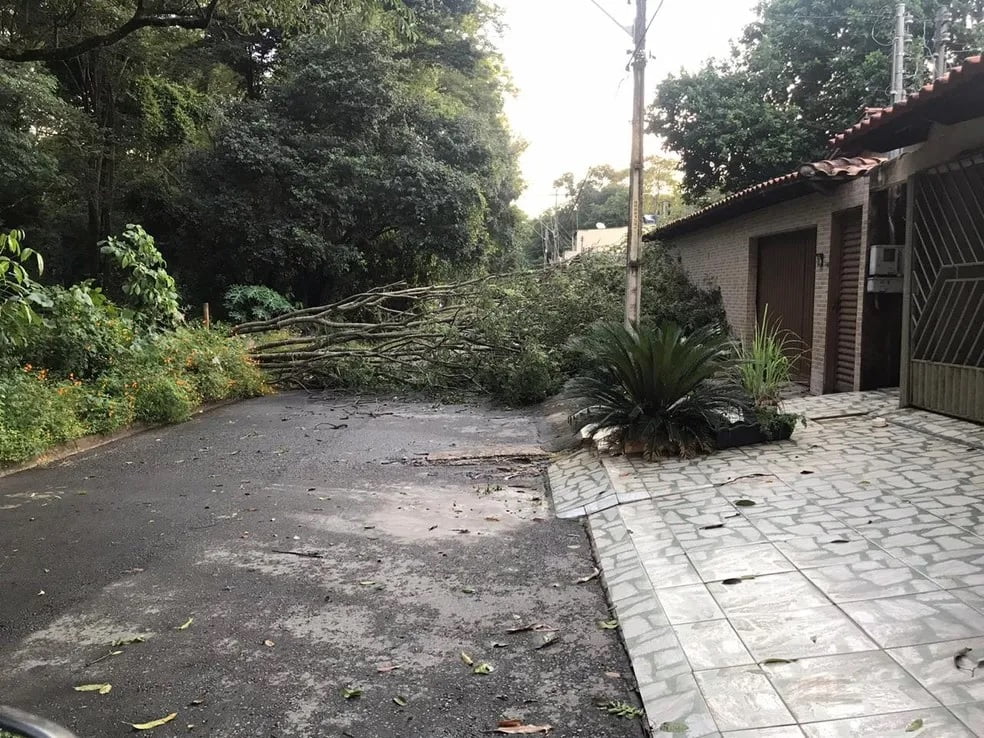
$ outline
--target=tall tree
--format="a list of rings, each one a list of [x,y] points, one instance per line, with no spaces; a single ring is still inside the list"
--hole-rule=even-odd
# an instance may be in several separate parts
[[[708,61],[700,70],[672,75],[661,83],[651,110],[650,131],[664,137],[667,147],[680,156],[685,174],[683,183],[687,198],[695,202],[714,192],[732,192],[788,171],[804,162],[824,156],[828,137],[860,120],[866,108],[889,104],[891,34],[894,24],[891,5],[881,0],[764,0],[758,7],[758,17],[733,46],[729,58]],[[953,58],[980,49],[982,37],[980,22],[984,16],[984,0],[917,0],[908,6],[914,18],[906,70],[909,89],[915,89],[931,75],[930,53],[933,45],[934,19],[941,7],[949,9],[955,19],[952,28],[955,38]]]

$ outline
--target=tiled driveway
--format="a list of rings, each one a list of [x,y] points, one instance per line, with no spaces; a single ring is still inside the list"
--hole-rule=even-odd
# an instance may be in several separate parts
[[[548,471],[558,515],[587,516],[603,573],[655,735],[785,738],[857,736],[936,738],[984,735],[984,428],[918,412],[893,410],[896,399],[881,392],[799,399],[788,404],[813,418],[792,442],[725,451],[699,460],[650,463],[618,457],[599,459],[584,451],[558,463]]]

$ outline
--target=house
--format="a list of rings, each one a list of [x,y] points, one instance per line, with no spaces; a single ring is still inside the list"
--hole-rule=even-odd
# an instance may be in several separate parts
[[[748,337],[765,311],[801,339],[805,352],[795,369],[798,380],[814,394],[901,386],[902,403],[984,423],[984,59],[975,56],[892,107],[871,111],[863,121],[831,139],[831,158],[738,192],[686,217],[657,228],[645,238],[672,250],[695,280],[709,280],[720,286],[731,326],[739,336]]]

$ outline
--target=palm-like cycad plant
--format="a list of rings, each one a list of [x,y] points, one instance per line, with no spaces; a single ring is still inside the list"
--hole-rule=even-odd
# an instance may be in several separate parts
[[[743,415],[748,409],[747,396],[733,377],[734,361],[732,347],[727,337],[717,329],[705,328],[687,334],[677,325],[668,323],[654,329],[628,329],[619,324],[594,325],[581,344],[592,370],[572,381],[567,394],[579,407],[570,419],[577,431],[590,426],[594,431],[615,430],[624,442],[641,441],[647,457],[670,455],[691,456],[712,450],[715,430],[730,416]]]

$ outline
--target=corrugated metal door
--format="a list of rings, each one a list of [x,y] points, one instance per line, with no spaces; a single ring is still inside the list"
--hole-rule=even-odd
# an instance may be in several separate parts
[[[758,242],[757,314],[761,321],[768,308],[768,322],[778,321],[781,327],[793,333],[801,342],[800,353],[794,366],[794,375],[797,382],[809,384],[812,359],[814,287],[815,283],[816,231],[812,229],[760,238]]]
[[[861,264],[862,218],[860,209],[843,214],[839,219],[838,248],[836,271],[838,284],[835,320],[836,342],[836,363],[835,386],[836,392],[850,392],[855,388],[857,321],[859,305],[859,284]]]
[[[908,373],[905,390],[909,403],[917,407],[984,423],[984,154],[950,163],[919,174],[915,179],[911,200],[911,262],[908,267]]]

